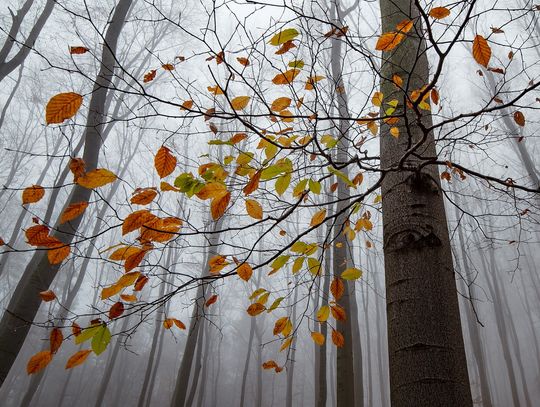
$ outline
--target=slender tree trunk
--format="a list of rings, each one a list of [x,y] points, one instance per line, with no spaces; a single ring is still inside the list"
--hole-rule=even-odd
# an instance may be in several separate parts
[[[295,357],[297,344],[293,343],[290,351],[289,362],[287,369],[287,375],[286,398],[286,407],[293,407],[293,393],[295,389],[294,380],[294,370],[296,362]],[[297,315],[297,309],[298,293],[297,280],[295,276],[295,287],[292,308],[292,315],[291,317],[292,321],[296,321]]]
[[[381,167],[384,172],[382,187],[383,233],[386,278],[391,402],[393,407],[416,406],[434,406],[461,407],[472,406],[472,402],[461,325],[455,279],[444,205],[437,167],[420,165],[437,157],[433,134],[423,129],[431,125],[430,112],[417,113],[406,107],[406,122],[402,117],[398,126],[401,135],[396,139],[389,134],[389,125],[382,124],[380,137]],[[380,0],[383,33],[392,32],[399,23],[406,19],[415,21],[415,26],[396,49],[384,53],[381,71],[381,90],[386,100],[399,99],[395,115],[404,114],[405,95],[393,85],[391,78],[398,74],[404,81],[403,88],[411,90],[420,89],[429,82],[429,70],[424,40],[415,33],[422,33],[421,18],[413,0]],[[403,157],[412,145],[416,154]]]
[[[52,282],[61,265],[50,265],[45,250],[38,250],[34,255],[27,267],[16,289],[0,323],[0,384],[4,381],[19,352],[27,335],[32,322],[41,304],[39,292],[47,290]],[[115,55],[118,39],[132,0],[119,0],[106,33],[102,56],[100,71],[96,80],[89,108],[87,124],[84,135],[85,143],[85,149],[83,157],[88,171],[96,168],[101,144],[101,133],[103,126],[104,107],[108,87],[114,74],[115,60]],[[82,220],[83,215],[64,225],[57,224],[53,236],[59,239],[66,245],[70,244]],[[76,185],[73,189],[65,207],[75,203],[89,200],[92,190]]]
[[[245,405],[246,390],[247,386],[247,381],[252,350],[253,345],[253,341],[256,327],[256,318],[252,317],[250,321],[250,327],[249,338],[247,348],[247,353],[245,357],[245,361],[244,366],[242,377],[242,383],[240,393],[240,407],[244,407]],[[260,366],[257,367],[260,368]]]

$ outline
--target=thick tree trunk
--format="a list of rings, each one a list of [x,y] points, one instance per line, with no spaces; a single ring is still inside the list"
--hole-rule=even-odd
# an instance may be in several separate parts
[[[401,135],[396,139],[389,134],[389,126],[383,123],[380,137],[381,167],[385,171],[382,187],[383,232],[386,280],[391,401],[393,407],[418,406],[432,406],[463,407],[472,406],[472,402],[461,325],[454,272],[444,205],[437,168],[433,166],[420,167],[424,162],[437,157],[433,134],[422,130],[432,124],[429,111],[415,112],[407,107],[406,120],[402,118],[398,126]],[[400,22],[407,19],[415,21],[415,26],[396,49],[383,53],[381,88],[385,100],[399,99],[399,106],[395,114],[404,114],[405,95],[393,85],[391,78],[398,74],[404,81],[403,88],[411,90],[420,89],[429,82],[429,70],[424,41],[415,33],[422,33],[421,18],[413,0],[381,0],[382,32],[392,32]],[[416,154],[403,157],[412,145]]]
[[[20,350],[29,330],[33,320],[41,304],[40,292],[48,289],[59,269],[59,265],[51,265],[48,260],[46,250],[41,250],[36,252],[26,268],[0,323],[0,384],[4,381]],[[133,0],[119,0],[106,33],[100,70],[94,87],[89,109],[86,129],[84,134],[85,146],[83,157],[88,171],[96,168],[101,144],[101,134],[103,127],[104,108],[108,87],[113,76],[116,62],[115,55],[119,35],[125,22],[125,18]],[[56,224],[54,236],[67,245],[71,243],[83,218],[81,216],[64,225]],[[73,189],[65,206],[75,203],[89,200],[92,190],[77,185]]]

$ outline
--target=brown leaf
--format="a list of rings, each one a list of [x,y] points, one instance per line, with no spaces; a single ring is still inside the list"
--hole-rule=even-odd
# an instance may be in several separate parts
[[[300,73],[300,69],[291,69],[277,75],[273,78],[272,82],[277,85],[284,85],[292,83],[292,82],[296,76]]]
[[[436,19],[442,19],[450,15],[450,10],[445,7],[435,7],[430,10],[429,15],[432,17]]]
[[[73,173],[75,183],[77,179],[85,174],[85,163],[83,159],[81,158],[71,158],[69,165],[69,170]]]
[[[155,156],[154,161],[154,165],[159,176],[163,178],[171,174],[174,170],[176,166],[177,162],[176,158],[167,147],[163,146],[158,150]]]
[[[122,315],[124,312],[124,304],[121,302],[115,302],[111,307],[108,315],[109,319],[113,319],[118,317]]]
[[[514,118],[514,120],[519,126],[524,127],[525,125],[525,117],[522,112],[518,111],[516,111],[513,116]]]
[[[247,263],[244,262],[238,267],[237,272],[238,276],[245,281],[249,281],[252,275],[253,271],[252,267]]]
[[[248,199],[245,201],[246,209],[248,215],[255,219],[261,220],[263,217],[263,211],[262,207],[258,201],[252,199]]]
[[[338,277],[335,277],[332,281],[330,287],[330,291],[336,301],[337,301],[343,296],[345,288],[343,281]]]
[[[256,303],[254,303],[249,306],[246,311],[251,316],[255,316],[263,312],[266,308],[264,305],[258,302]]]
[[[240,64],[244,66],[248,66],[250,64],[248,59],[244,57],[238,57],[237,60]]]
[[[130,201],[132,204],[145,205],[146,205],[152,202],[157,195],[157,191],[155,189],[151,188],[147,188],[132,197]]]
[[[231,194],[227,190],[227,192],[213,199],[211,203],[211,213],[213,220],[219,219],[225,212],[229,203],[231,198]]]
[[[344,308],[336,304],[336,305],[331,306],[331,312],[333,317],[338,321],[345,321],[346,319],[346,313]]]
[[[488,43],[484,37],[480,35],[476,35],[476,36],[473,42],[473,56],[477,63],[487,68],[489,62],[491,57],[491,49]]]
[[[49,302],[57,298],[55,294],[52,290],[46,290],[48,291],[43,291],[39,293],[40,296],[44,302]]]
[[[84,201],[80,202],[74,203],[68,206],[64,211],[60,219],[60,224],[67,222],[76,218],[83,213],[88,206],[88,202]]]
[[[51,332],[50,337],[50,350],[51,354],[55,354],[58,350],[60,347],[62,343],[64,338],[63,337],[62,331],[58,328],[55,327]]]
[[[146,223],[156,219],[156,216],[150,213],[148,210],[144,209],[144,210],[135,211],[126,217],[122,225],[122,236],[141,227]]]
[[[39,352],[31,357],[27,364],[27,374],[32,374],[36,373],[44,368],[49,364],[52,359],[52,353],[48,350]]]
[[[80,350],[70,357],[66,364],[65,369],[69,369],[75,367],[84,363],[87,358],[92,351],[93,350]]]
[[[294,41],[290,40],[286,42],[275,52],[276,55],[280,55],[284,54],[293,48],[296,48],[296,45],[292,42]]]
[[[208,307],[216,302],[218,298],[218,295],[214,294],[205,302],[205,306]]]
[[[49,263],[54,265],[55,264],[60,264],[63,260],[69,256],[70,252],[70,246],[62,243],[59,243],[57,248],[51,248],[47,251],[47,255]]]
[[[148,277],[144,275],[140,275],[135,283],[134,287],[134,291],[141,291],[147,283],[149,280],[149,278]]]
[[[154,69],[145,74],[143,78],[143,82],[146,83],[150,82],[155,79],[156,73],[157,73],[155,69]]]
[[[71,46],[70,49],[70,53],[71,55],[78,54],[83,54],[89,51],[88,48],[87,48],[83,46]]]
[[[332,341],[336,347],[343,347],[345,342],[343,335],[338,331],[334,329],[332,329]]]
[[[39,185],[33,185],[29,187],[28,187],[23,190],[22,197],[22,201],[23,205],[26,204],[35,203],[39,201],[44,197],[45,193],[45,191],[43,187]]]

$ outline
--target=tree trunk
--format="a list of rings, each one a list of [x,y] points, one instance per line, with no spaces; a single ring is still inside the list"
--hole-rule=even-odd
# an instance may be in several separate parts
[[[384,172],[382,187],[383,233],[386,280],[391,401],[393,407],[416,406],[449,406],[461,407],[472,406],[472,402],[461,325],[455,279],[444,205],[437,167],[420,165],[437,157],[433,134],[423,129],[431,126],[431,114],[406,108],[406,126],[401,118],[399,124],[400,136],[396,139],[389,134],[389,125],[382,124],[380,137],[381,167]],[[415,33],[422,33],[421,18],[413,0],[380,0],[383,33],[394,31],[396,26],[405,19],[414,20],[416,25],[397,48],[389,52],[384,52],[381,73],[381,90],[386,100],[399,99],[399,105],[394,115],[404,114],[405,97],[401,90],[397,90],[390,78],[398,74],[404,81],[403,88],[411,90],[420,89],[429,82],[429,70],[424,41]],[[415,155],[403,156],[414,145]]]
[[[48,289],[61,265],[51,265],[48,260],[46,250],[38,250],[34,255],[28,265],[15,291],[0,323],[0,385],[4,381],[22,346],[35,316],[41,304],[40,292]],[[101,136],[104,120],[104,108],[108,87],[114,74],[115,64],[115,54],[119,35],[125,22],[125,18],[133,0],[119,0],[106,33],[100,70],[92,94],[84,136],[85,146],[83,157],[87,171],[96,169],[101,143]],[[70,244],[84,216],[79,217],[64,225],[57,224],[53,236],[59,239],[66,245]],[[75,185],[65,206],[75,203],[89,200],[92,190]]]

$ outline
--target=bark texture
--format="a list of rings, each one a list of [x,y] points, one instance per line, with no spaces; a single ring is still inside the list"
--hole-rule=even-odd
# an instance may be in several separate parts
[[[399,123],[400,136],[396,139],[389,134],[389,125],[381,125],[381,166],[385,174],[382,185],[382,205],[387,304],[391,403],[393,407],[434,406],[461,407],[472,406],[472,402],[460,318],[456,285],[443,198],[437,169],[434,165],[421,166],[437,157],[433,134],[424,130],[432,124],[429,111],[407,108],[405,116]],[[424,41],[416,33],[422,33],[421,18],[413,0],[381,0],[382,33],[395,31],[397,24],[407,19],[415,21],[415,26],[396,49],[383,53],[381,89],[386,100],[396,99],[400,102],[396,114],[404,114],[405,94],[390,81],[394,74],[404,79],[403,88],[410,92],[421,88],[429,82],[429,70]],[[412,149],[415,154],[407,154]]]

